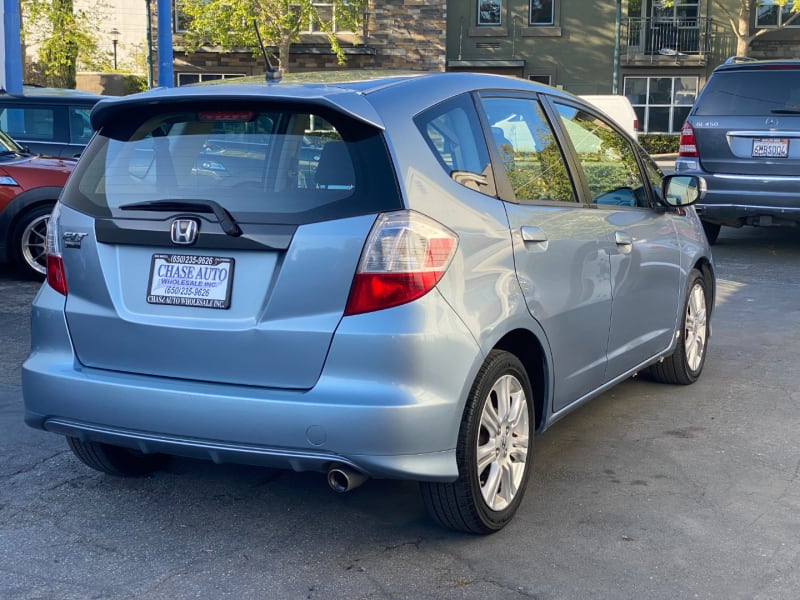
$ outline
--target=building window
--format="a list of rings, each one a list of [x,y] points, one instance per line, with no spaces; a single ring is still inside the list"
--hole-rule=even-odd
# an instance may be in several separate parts
[[[242,73],[196,73],[198,72],[191,73],[185,72],[183,73],[177,73],[177,84],[178,86],[223,79],[242,77],[246,74]]]
[[[531,81],[540,83],[548,85],[551,85],[551,75],[529,75],[528,78]]]
[[[501,26],[502,0],[478,0],[478,15],[477,26]]]
[[[757,28],[775,28],[783,26],[790,27],[800,27],[800,18],[796,18],[788,24],[785,24],[796,14],[792,11],[794,3],[793,0],[789,0],[785,5],[781,7],[776,0],[762,0],[757,4],[755,24]]]
[[[530,0],[529,25],[540,26],[550,26],[554,25],[554,17],[553,0]]]
[[[351,28],[344,24],[346,19],[337,19],[337,6],[329,2],[312,2],[315,12],[310,15],[308,23],[303,25],[303,31],[309,33],[352,33]],[[330,24],[330,32],[327,28],[327,24]]]
[[[661,76],[643,77],[624,77],[624,95],[628,97],[636,112],[641,131],[645,133],[674,133],[679,132],[696,98],[698,89],[698,76],[683,76],[665,77]]]
[[[172,0],[173,8],[173,28],[175,33],[186,33],[188,29],[189,17],[182,10],[182,0]]]

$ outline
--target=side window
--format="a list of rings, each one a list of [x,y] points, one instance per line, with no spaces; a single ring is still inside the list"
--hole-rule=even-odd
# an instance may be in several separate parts
[[[662,193],[662,188],[664,175],[651,156],[642,150],[640,150],[640,156],[645,167],[645,172],[655,199],[663,200]]]
[[[555,136],[537,100],[522,98],[494,97],[484,97],[481,101],[491,128],[491,134],[497,146],[517,200],[577,201],[563,155],[556,141]]]
[[[635,157],[635,152],[629,141],[600,118],[571,106],[556,104],[564,129],[571,140],[580,162],[591,193],[591,201],[596,204],[632,207],[648,207],[649,203],[644,180]]]
[[[70,143],[77,144],[87,144],[93,133],[89,118],[90,109],[77,107],[68,107],[69,119]]]
[[[471,189],[490,195],[495,194],[488,149],[471,98],[466,94],[419,114],[414,120],[423,137],[443,168],[453,180]]]
[[[10,108],[5,111],[5,117],[3,121],[7,133],[13,138],[49,141],[54,140],[54,125],[55,121],[53,110],[45,108]]]

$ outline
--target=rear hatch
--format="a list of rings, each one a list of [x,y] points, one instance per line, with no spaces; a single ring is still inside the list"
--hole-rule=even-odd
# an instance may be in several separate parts
[[[186,379],[296,389],[312,388],[320,374],[335,330],[341,318],[362,248],[377,213],[401,207],[398,187],[380,128],[326,106],[285,101],[197,101],[184,99],[130,107],[123,118],[108,119],[86,151],[63,195],[59,235],[64,239],[63,258],[67,282],[66,318],[78,361],[87,367]]]
[[[774,176],[796,176],[800,167],[800,68],[784,65],[770,65],[716,72],[703,90],[689,119],[692,126],[702,167],[709,173]]]

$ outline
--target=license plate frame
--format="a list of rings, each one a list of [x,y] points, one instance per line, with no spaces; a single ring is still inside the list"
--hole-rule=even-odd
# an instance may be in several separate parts
[[[756,158],[788,158],[789,154],[789,142],[788,138],[757,138],[752,140],[751,157]]]
[[[233,258],[208,255],[195,255],[160,253],[154,253],[151,258],[150,270],[146,292],[146,301],[150,304],[219,309],[230,309],[234,269],[235,262]]]

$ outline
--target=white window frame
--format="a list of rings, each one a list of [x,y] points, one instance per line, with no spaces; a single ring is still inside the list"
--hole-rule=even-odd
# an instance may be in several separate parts
[[[477,27],[497,27],[502,26],[503,0],[477,0],[476,4],[477,10]],[[486,13],[487,9],[497,13],[497,20],[482,20],[482,13]]]
[[[529,0],[528,23],[528,27],[551,27],[555,25],[556,9],[556,2],[559,0]],[[532,20],[534,8],[541,8],[541,5],[548,2],[550,3],[551,13],[549,22],[535,22]]]
[[[637,110],[637,117],[639,117],[640,133],[679,133],[683,122],[683,118],[675,119],[676,108],[686,109],[692,105],[677,101],[676,80],[691,78],[695,79],[695,99],[699,89],[699,77],[694,75],[646,75],[638,76],[625,76],[623,83],[623,93],[627,96],[627,82],[634,80],[647,80],[645,103],[631,101],[632,107],[643,109],[641,117]],[[659,79],[671,79],[670,103],[650,103],[650,87],[653,81]],[[649,126],[650,108],[669,108],[669,131],[652,131]]]
[[[181,76],[187,76],[198,77],[198,82],[213,80],[243,77],[247,75],[244,73],[229,73],[207,72],[200,72],[184,71],[175,73],[177,86],[186,85],[181,83]],[[195,83],[194,81],[189,83]]]

